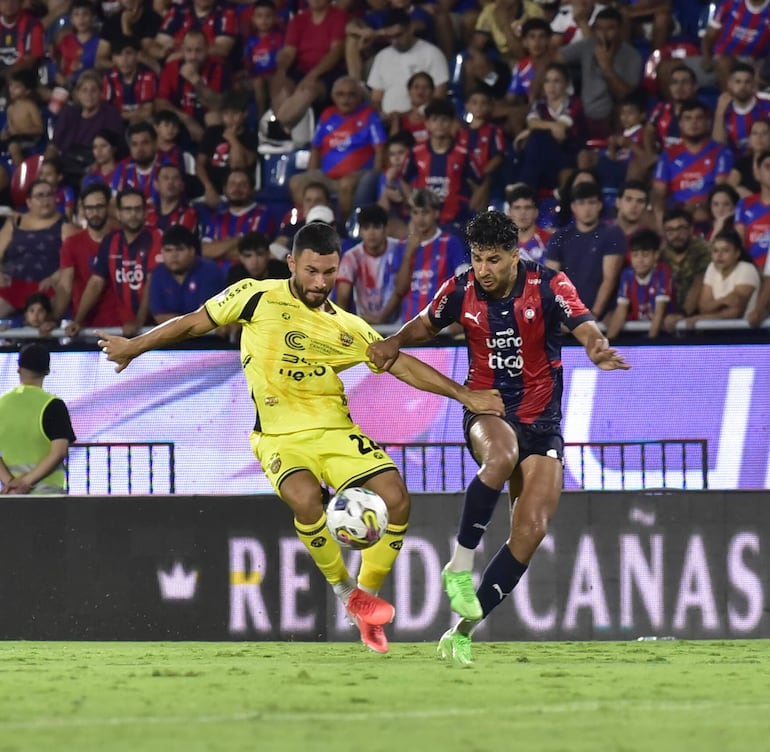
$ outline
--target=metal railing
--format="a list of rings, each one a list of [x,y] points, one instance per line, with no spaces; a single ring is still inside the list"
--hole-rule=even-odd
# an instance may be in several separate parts
[[[71,446],[65,466],[65,470],[68,493],[81,495],[100,494],[113,495],[152,494],[175,495],[175,442],[161,442],[100,442],[76,443]]]
[[[708,443],[706,439],[667,439],[660,440],[565,443],[565,452],[568,480],[567,487],[585,490],[637,490],[658,488],[687,489],[708,489]],[[464,490],[477,471],[477,466],[464,443],[382,443],[383,447],[389,454],[400,470],[411,492],[456,492]]]

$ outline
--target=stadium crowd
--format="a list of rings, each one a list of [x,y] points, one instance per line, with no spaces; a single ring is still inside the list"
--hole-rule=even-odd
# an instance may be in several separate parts
[[[466,264],[462,227],[477,212],[491,206],[507,211],[519,228],[521,254],[569,274],[585,304],[613,337],[637,321],[648,337],[694,329],[703,321],[743,319],[749,327],[767,326],[770,309],[770,15],[770,4],[753,0],[643,0],[604,4],[588,0],[563,3],[540,0],[365,0],[265,0],[226,2],[222,0],[0,0],[0,200],[5,210],[0,236],[0,320],[48,334],[64,320],[69,337],[87,327],[119,327],[130,336],[143,326],[194,310],[216,290],[249,275],[259,279],[289,277],[285,257],[298,229],[311,220],[333,223],[347,239],[337,282],[336,300],[377,326],[407,321],[426,306],[442,281]]]

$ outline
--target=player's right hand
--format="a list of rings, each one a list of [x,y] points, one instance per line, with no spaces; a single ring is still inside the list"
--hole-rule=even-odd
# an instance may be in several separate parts
[[[95,331],[99,338],[97,342],[103,353],[107,354],[107,360],[111,361],[117,364],[115,368],[116,374],[125,369],[133,359],[134,355],[130,352],[131,344],[130,340],[121,336],[108,335],[100,331]]]
[[[371,361],[377,368],[388,371],[399,356],[399,345],[397,339],[393,337],[389,337],[372,343],[368,346],[367,355]]]

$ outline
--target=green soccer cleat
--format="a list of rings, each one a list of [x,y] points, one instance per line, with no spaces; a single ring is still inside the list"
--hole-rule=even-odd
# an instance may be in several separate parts
[[[451,627],[440,639],[437,650],[440,657],[446,660],[451,660],[454,666],[461,667],[473,666],[472,651],[472,642],[470,637],[462,634]]]
[[[470,621],[477,621],[483,619],[483,609],[476,595],[471,571],[454,572],[450,571],[447,564],[442,571],[441,575],[443,587],[449,598],[452,610],[461,617]]]

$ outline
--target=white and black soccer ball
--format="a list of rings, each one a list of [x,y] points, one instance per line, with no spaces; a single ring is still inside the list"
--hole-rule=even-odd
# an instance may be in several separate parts
[[[326,510],[328,529],[336,541],[343,547],[353,549],[365,549],[375,544],[385,532],[388,522],[388,511],[384,500],[376,493],[368,489],[359,487],[350,487],[340,492],[331,499]]]

